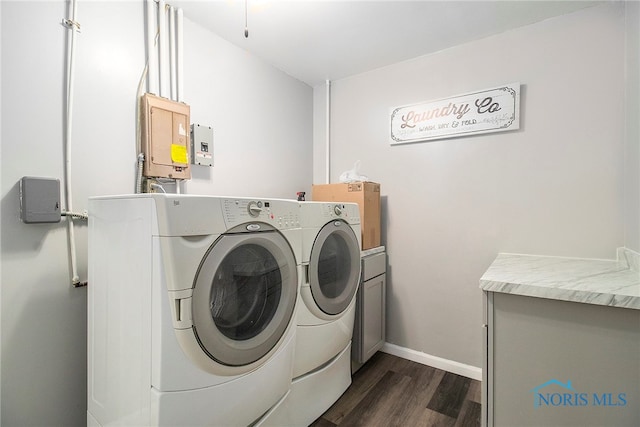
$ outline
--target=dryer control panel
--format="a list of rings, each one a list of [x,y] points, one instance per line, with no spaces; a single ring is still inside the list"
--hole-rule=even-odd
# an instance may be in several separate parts
[[[300,228],[300,216],[297,202],[293,201],[272,199],[262,199],[236,198],[234,199],[225,199],[223,205],[223,212],[226,224],[230,228],[245,223],[258,221],[267,223],[279,229]]]
[[[359,208],[357,204],[353,203],[330,203],[322,203],[322,217],[328,219],[335,219],[339,218],[344,220],[350,223],[359,223]]]

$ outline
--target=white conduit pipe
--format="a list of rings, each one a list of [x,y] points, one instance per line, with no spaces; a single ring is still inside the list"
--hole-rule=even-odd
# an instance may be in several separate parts
[[[176,49],[177,63],[176,67],[177,81],[177,96],[176,100],[179,102],[183,102],[184,97],[183,88],[184,81],[183,76],[183,12],[181,8],[177,9],[176,36]]]
[[[169,62],[170,70],[169,74],[170,78],[170,95],[172,100],[177,101],[176,75],[177,70],[176,67],[176,38],[175,15],[175,10],[173,6],[169,6]]]
[[[142,177],[145,157],[142,152],[141,129],[141,101],[143,94],[143,88],[145,81],[148,81],[149,62],[147,63],[144,68],[138,84],[136,99],[136,152],[138,153],[137,160],[137,168],[135,190],[136,193],[143,193],[143,187],[142,189],[143,182]]]
[[[148,69],[147,73],[148,79],[147,92],[158,95],[159,94],[158,77],[158,55],[156,43],[155,44],[157,29],[157,20],[155,0],[146,0],[147,28],[147,35],[146,39],[147,51],[147,59]]]
[[[330,80],[326,80],[326,160],[326,183],[329,184],[330,182],[330,156],[331,152],[330,149],[331,142],[330,133],[330,129],[331,97],[331,84]]]
[[[167,66],[166,25],[166,4],[165,0],[158,0],[158,17],[159,39],[159,66],[160,72],[159,76],[160,88],[160,96],[166,98],[169,96],[168,91],[168,84],[167,84],[169,77],[167,74]]]
[[[155,95],[159,94],[158,71],[158,52],[156,44],[157,22],[156,4],[155,0],[146,0],[146,19],[147,23],[146,34],[147,61],[140,80],[136,97],[136,134],[137,162],[137,167],[135,191],[139,194],[143,192],[143,169],[145,160],[141,145],[141,133],[140,102],[143,94],[142,88],[145,78],[147,83],[147,92]]]
[[[70,7],[71,17],[67,20],[69,32],[71,31],[68,41],[66,104],[65,149],[65,192],[67,212],[73,212],[72,203],[71,172],[71,147],[72,125],[74,74],[75,38],[78,26],[77,21],[77,5],[75,0],[70,0]],[[70,259],[72,276],[72,285],[76,287],[87,285],[80,282],[79,276],[77,270],[77,260],[74,227],[74,216],[67,216]]]
[[[175,59],[176,92],[175,101],[182,102],[183,98],[183,83],[184,85],[182,63],[183,59],[182,52],[183,46],[182,42],[183,32],[183,22],[182,9],[178,9],[176,12],[176,23],[175,40],[174,40],[176,52]],[[180,194],[180,186],[181,180],[177,179],[176,182],[176,194]]]

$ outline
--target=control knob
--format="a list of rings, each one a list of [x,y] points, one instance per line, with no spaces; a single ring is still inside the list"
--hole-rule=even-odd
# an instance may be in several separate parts
[[[334,208],[334,212],[337,216],[341,216],[342,212],[342,209],[340,205],[335,205]]]
[[[247,209],[250,216],[255,218],[259,216],[262,211],[262,202],[258,201],[252,201],[248,203]]]

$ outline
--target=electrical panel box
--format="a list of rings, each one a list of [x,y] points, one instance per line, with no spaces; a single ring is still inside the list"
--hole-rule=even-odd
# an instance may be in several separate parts
[[[142,109],[142,150],[145,156],[143,171],[143,176],[156,178],[191,179],[191,174],[189,158],[189,139],[190,107],[186,104],[155,96],[147,93],[143,96]]]
[[[213,129],[209,126],[204,126],[197,124],[191,124],[191,141],[192,163],[198,165],[209,166],[213,166]]]
[[[21,220],[25,223],[55,223],[60,222],[61,218],[60,197],[60,180],[51,178],[23,177],[20,182],[20,200]]]

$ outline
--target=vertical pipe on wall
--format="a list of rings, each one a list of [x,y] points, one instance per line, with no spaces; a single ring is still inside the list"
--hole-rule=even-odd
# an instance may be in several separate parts
[[[183,58],[182,54],[183,50],[183,22],[182,9],[178,9],[176,12],[176,32],[175,36],[176,56],[175,63],[176,79],[176,96],[175,101],[182,102],[184,97],[183,90],[184,81],[183,76]],[[180,180],[176,180],[176,193],[180,195]]]
[[[146,0],[146,18],[147,22],[146,35],[147,58],[148,70],[147,74],[148,78],[147,83],[147,92],[157,95],[159,94],[158,87],[158,55],[156,42],[157,26],[156,9],[155,0]]]
[[[176,35],[175,10],[173,6],[169,6],[169,60],[170,92],[171,99],[175,101],[177,100],[176,77],[176,62],[177,64],[176,55]]]
[[[176,68],[177,80],[177,101],[182,102],[184,97],[183,90],[183,21],[183,12],[181,8],[177,9],[176,36],[176,48],[177,64]]]
[[[72,201],[71,174],[71,147],[73,102],[75,51],[75,39],[77,30],[79,26],[77,22],[77,5],[76,0],[70,0],[70,18],[66,21],[68,30],[70,31],[68,40],[67,61],[66,97],[65,104],[66,111],[65,118],[65,132],[64,136],[65,144],[65,166],[64,170],[65,184],[66,212],[73,212]],[[77,258],[75,241],[74,222],[73,216],[67,216],[68,226],[68,235],[70,259],[72,278],[72,285],[76,286],[80,286],[81,284],[77,270]]]
[[[159,48],[159,70],[160,96],[167,98],[168,96],[167,56],[166,27],[166,4],[165,0],[158,0],[158,8]]]
[[[331,152],[330,147],[331,143],[330,132],[330,114],[331,110],[330,106],[331,96],[331,84],[330,80],[326,80],[326,143],[326,183],[329,184],[330,182],[330,156]]]

